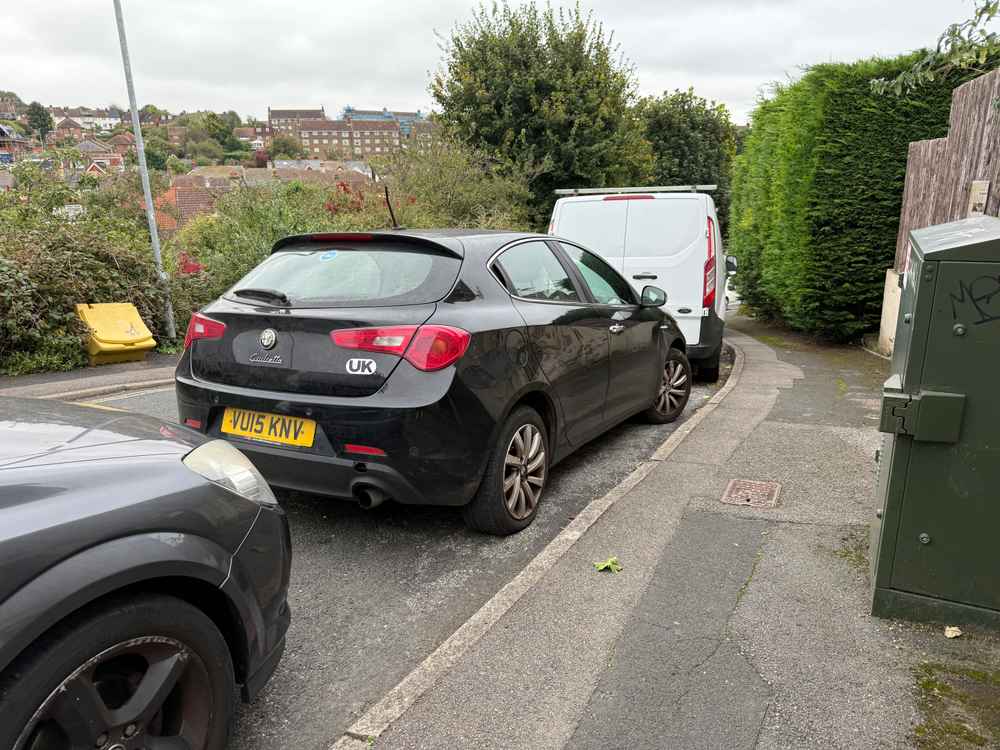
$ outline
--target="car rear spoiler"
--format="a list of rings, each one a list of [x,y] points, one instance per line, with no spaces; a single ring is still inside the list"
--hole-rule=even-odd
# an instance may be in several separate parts
[[[437,252],[448,254],[460,259],[464,257],[464,249],[460,241],[447,237],[431,237],[416,233],[392,231],[394,232],[322,232],[288,236],[277,241],[271,248],[271,254],[291,246],[299,246],[307,244],[327,244],[333,242],[356,243],[373,242],[395,244],[419,245]]]
[[[597,188],[580,188],[558,189],[553,192],[557,195],[566,196],[615,194],[671,192],[711,192],[717,190],[717,185],[713,184],[699,185],[656,186],[646,187],[619,187]]]

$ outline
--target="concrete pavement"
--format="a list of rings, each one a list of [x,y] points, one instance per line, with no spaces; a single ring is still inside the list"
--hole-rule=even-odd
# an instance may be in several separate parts
[[[298,493],[279,493],[289,517],[294,551],[289,595],[293,614],[287,649],[276,673],[254,704],[242,707],[230,745],[233,750],[326,749],[367,707],[375,703],[533,561],[552,539],[580,518],[591,501],[612,492],[670,436],[686,430],[718,388],[698,382],[680,421],[666,425],[650,425],[632,419],[593,441],[553,469],[539,515],[529,528],[513,537],[495,538],[468,531],[456,509],[385,504],[372,511],[362,511],[354,504]],[[172,387],[128,392],[89,400],[170,420],[178,418]],[[725,360],[724,377],[731,365]]]
[[[179,355],[150,353],[144,361],[92,367],[70,371],[11,377],[0,377],[0,396],[42,398],[58,398],[68,400],[75,400],[98,397],[120,392],[145,389],[171,384]]]
[[[914,671],[928,661],[991,669],[1000,663],[1000,644],[994,635],[970,632],[957,641],[944,640],[940,627],[876,620],[868,616],[867,523],[872,512],[879,387],[887,364],[857,349],[823,347],[739,318],[731,327],[731,341],[745,352],[745,367],[736,388],[660,463],[603,514],[523,596],[383,733],[369,737],[357,732],[340,740],[338,748],[374,746],[401,750],[419,748],[892,748],[913,746],[928,736],[927,696]],[[722,504],[720,499],[733,478],[780,482],[777,508],[755,508]],[[598,573],[592,563],[617,554],[625,568],[620,574]]]

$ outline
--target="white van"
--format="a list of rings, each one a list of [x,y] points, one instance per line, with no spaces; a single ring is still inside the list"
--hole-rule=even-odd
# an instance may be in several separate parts
[[[729,273],[735,271],[735,258],[724,256],[714,201],[704,192],[693,192],[691,188],[659,187],[561,190],[553,211],[548,233],[574,241],[597,253],[624,275],[639,293],[646,284],[655,284],[667,292],[667,302],[663,307],[676,321],[686,339],[687,355],[702,380],[717,381],[726,309],[726,289]],[[715,186],[693,186],[698,190],[709,190]]]

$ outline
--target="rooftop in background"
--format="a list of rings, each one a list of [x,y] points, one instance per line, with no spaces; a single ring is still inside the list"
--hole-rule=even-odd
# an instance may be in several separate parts
[[[350,121],[370,121],[374,122],[385,121],[395,122],[399,124],[401,132],[404,136],[408,136],[412,125],[417,122],[427,121],[426,115],[419,110],[415,111],[395,111],[386,109],[376,110],[356,109],[348,105],[344,109],[341,115],[342,119]]]
[[[83,107],[68,108],[64,107],[48,107],[47,110],[56,122],[67,119],[74,121],[86,129],[110,130],[122,121],[124,113],[118,110],[110,109],[98,109]]]
[[[299,120],[314,119],[319,120],[326,119],[325,110],[322,106],[317,109],[276,109],[268,108],[268,121],[281,120]]]

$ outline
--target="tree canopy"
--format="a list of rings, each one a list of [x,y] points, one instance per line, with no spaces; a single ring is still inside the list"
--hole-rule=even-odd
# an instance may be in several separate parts
[[[273,138],[269,152],[271,159],[297,159],[302,158],[304,151],[301,142],[292,136],[283,134],[277,134]]]
[[[37,101],[33,101],[28,107],[27,112],[27,122],[32,131],[37,133],[40,139],[44,141],[46,135],[54,129],[54,125],[52,117],[42,104]]]
[[[539,227],[547,221],[556,188],[637,184],[649,177],[653,159],[635,110],[636,86],[633,68],[623,60],[611,34],[581,9],[540,9],[533,4],[515,7],[505,3],[475,10],[472,21],[457,26],[443,45],[444,63],[431,83],[431,92],[441,109],[440,122],[460,139],[503,163],[529,170],[533,221]]]
[[[955,71],[963,71],[980,74],[995,68],[1000,57],[1000,34],[990,29],[990,24],[1000,13],[1000,0],[976,0],[975,10],[972,16],[963,22],[949,25],[939,37],[935,48],[924,53],[909,67],[892,78],[878,77],[871,82],[876,93],[892,93],[899,96],[940,79]]]
[[[736,130],[724,105],[697,96],[692,89],[641,99],[638,109],[645,127],[645,135],[651,145],[654,157],[653,183],[666,185],[692,184],[717,184],[717,190],[713,194],[723,234],[727,228],[732,164],[736,147]]]

